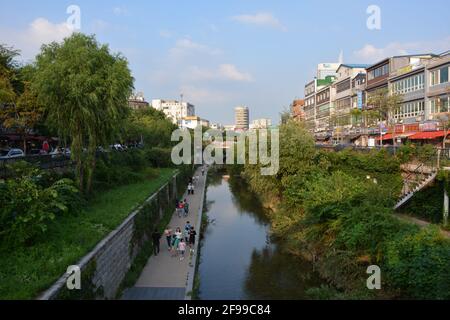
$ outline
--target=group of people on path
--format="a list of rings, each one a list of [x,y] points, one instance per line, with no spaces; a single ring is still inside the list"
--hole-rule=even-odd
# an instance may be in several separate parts
[[[172,257],[180,256],[180,261],[184,259],[185,251],[189,245],[190,252],[194,253],[195,240],[197,234],[193,225],[192,227],[188,220],[185,225],[183,230],[179,227],[176,228],[174,233],[170,226],[167,227],[164,232],[164,235],[166,238],[167,243],[169,252],[172,252]]]
[[[189,245],[190,252],[194,252],[195,241],[197,233],[196,232],[194,226],[191,226],[190,221],[186,221],[183,232],[179,226],[173,231],[169,225],[164,231],[164,235],[166,238],[168,249],[172,254],[172,257],[180,256],[180,261],[184,259],[185,251]],[[180,201],[176,198],[175,204],[176,212],[180,219],[182,216],[187,217],[189,214],[189,204],[186,199]],[[155,255],[158,255],[160,251],[160,244],[161,234],[156,228],[152,234],[153,249]],[[189,195],[194,195],[194,185],[198,180],[198,176],[190,178],[187,190]],[[205,171],[203,166],[201,170],[203,176]]]

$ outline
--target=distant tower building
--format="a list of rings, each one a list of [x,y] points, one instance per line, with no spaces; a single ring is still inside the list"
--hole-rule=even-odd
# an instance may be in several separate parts
[[[240,106],[235,108],[235,129],[238,130],[248,130],[249,128],[249,109],[244,106]]]

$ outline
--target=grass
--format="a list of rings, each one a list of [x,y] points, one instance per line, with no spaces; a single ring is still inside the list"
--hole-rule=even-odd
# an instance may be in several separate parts
[[[88,207],[77,215],[69,215],[58,218],[50,227],[44,238],[31,247],[19,247],[12,250],[0,249],[0,299],[34,299],[43,291],[49,288],[66,270],[69,265],[75,264],[86,254],[94,248],[96,244],[119,225],[129,214],[132,210],[138,206],[150,195],[156,191],[174,175],[174,169],[160,169],[152,177],[136,183],[117,187],[94,196],[89,202]]]

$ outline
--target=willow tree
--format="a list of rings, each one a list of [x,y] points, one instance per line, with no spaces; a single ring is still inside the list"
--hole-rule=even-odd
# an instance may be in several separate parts
[[[36,59],[36,72],[33,83],[35,89],[42,104],[46,106],[49,124],[57,130],[60,137],[71,142],[71,155],[76,164],[77,179],[81,191],[89,193],[91,189],[92,179],[96,164],[95,157],[97,146],[108,144],[115,138],[128,112],[127,102],[133,88],[133,79],[126,59],[119,54],[111,54],[107,45],[100,45],[93,36],[76,33],[61,43],[53,43],[43,46],[40,53]]]

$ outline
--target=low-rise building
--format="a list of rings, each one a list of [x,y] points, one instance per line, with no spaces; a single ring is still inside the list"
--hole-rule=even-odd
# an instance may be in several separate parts
[[[263,119],[259,119],[253,120],[251,126],[250,124],[250,129],[268,129],[272,124],[272,123],[271,119],[265,118],[261,118]]]
[[[445,121],[445,117],[449,118],[450,94],[450,50],[434,58],[427,62],[425,75],[426,83],[426,97],[425,119],[428,120]]]
[[[179,126],[182,126],[182,119],[187,117],[191,117],[195,116],[195,106],[187,102],[180,102],[176,100],[166,100],[156,99],[152,101],[152,107],[163,112],[173,123]]]
[[[301,121],[305,120],[305,113],[304,108],[305,104],[305,100],[301,99],[297,99],[293,101],[290,107],[292,116],[295,121]]]
[[[183,117],[181,121],[181,127],[184,128],[194,129],[198,127],[198,126],[209,127],[209,121],[201,118],[197,116],[190,116],[186,117]]]
[[[128,104],[131,109],[135,110],[139,110],[149,108],[150,105],[149,104],[145,99],[143,93],[140,92],[136,94],[131,96],[128,101]]]
[[[333,133],[333,139],[342,142],[349,142],[357,137],[357,135],[352,128],[359,125],[358,118],[352,115],[352,110],[362,107],[363,93],[366,75],[364,70],[368,67],[367,65],[351,64],[342,64],[337,71],[337,77],[336,82],[332,85],[335,87],[336,93],[334,97],[334,116],[332,117]]]

